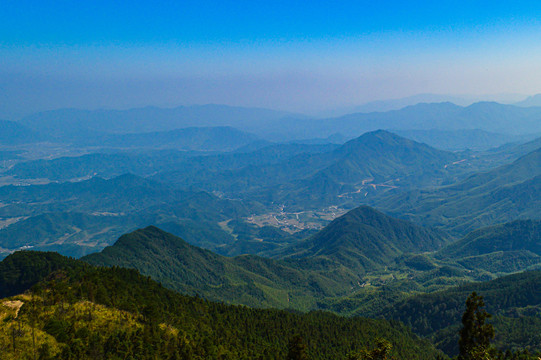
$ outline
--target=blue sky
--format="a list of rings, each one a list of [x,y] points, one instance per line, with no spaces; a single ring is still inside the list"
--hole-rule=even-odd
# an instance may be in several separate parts
[[[314,112],[329,108],[356,105],[372,100],[402,97],[420,93],[459,94],[477,95],[510,93],[529,94],[541,92],[541,1],[310,1],[165,1],[157,2],[135,1],[20,1],[4,0],[0,14],[0,117],[17,118],[30,112],[63,107],[99,108],[125,108],[150,105],[165,106],[212,103],[264,107],[304,112]]]

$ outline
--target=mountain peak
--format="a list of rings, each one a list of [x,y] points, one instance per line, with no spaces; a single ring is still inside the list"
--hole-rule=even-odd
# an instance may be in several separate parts
[[[444,241],[440,235],[433,231],[422,228],[406,221],[395,219],[373,208],[366,206],[362,206],[352,210],[331,222],[329,225],[309,239],[302,243],[293,247],[288,253],[293,257],[324,257],[357,269],[375,268],[389,263],[398,256],[405,252],[434,250],[442,245]]]

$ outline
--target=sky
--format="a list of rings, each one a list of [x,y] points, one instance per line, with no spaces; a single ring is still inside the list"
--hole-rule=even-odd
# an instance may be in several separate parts
[[[208,103],[267,108],[307,113],[357,105],[376,100],[400,98],[425,93],[476,96],[510,94],[521,97],[541,92],[541,2],[537,1],[277,1],[99,1],[45,1],[3,0],[0,15],[0,118],[15,120],[34,112],[66,107],[90,109],[103,108],[121,109],[148,106],[169,107]]]

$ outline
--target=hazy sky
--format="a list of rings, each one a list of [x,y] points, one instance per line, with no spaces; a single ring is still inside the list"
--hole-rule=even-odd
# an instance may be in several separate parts
[[[531,94],[541,92],[541,1],[296,1],[110,1],[41,1],[3,0],[0,15],[0,117],[14,119],[35,111],[65,107],[94,108],[124,108],[150,105],[165,106],[214,103],[272,108],[304,112],[359,104],[378,99],[397,98],[420,93],[458,94],[493,94],[510,93]]]

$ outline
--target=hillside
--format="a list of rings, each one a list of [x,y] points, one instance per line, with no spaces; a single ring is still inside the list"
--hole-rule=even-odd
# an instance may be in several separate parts
[[[117,148],[160,149],[175,149],[187,151],[232,151],[246,146],[259,140],[256,136],[236,129],[231,127],[223,127],[191,127],[173,130],[157,132],[122,134],[110,134],[79,140],[77,145]]]
[[[343,271],[331,272],[337,265],[318,262],[319,270],[311,270],[311,264],[274,260],[253,256],[243,256],[228,258],[188,244],[182,239],[165,232],[155,227],[148,227],[120,237],[116,243],[100,252],[83,257],[82,260],[94,265],[127,267],[136,269],[145,275],[149,275],[169,288],[191,295],[199,294],[209,299],[253,306],[305,309],[315,308],[315,299],[326,296],[334,296],[347,293],[357,279],[352,273]]]
[[[348,142],[332,151],[321,153],[307,153],[292,157],[279,163],[260,166],[251,165],[226,171],[190,173],[194,176],[186,176],[186,171],[182,169],[157,174],[154,178],[162,182],[185,186],[195,185],[210,192],[219,191],[236,197],[241,196],[267,204],[272,203],[280,203],[300,209],[315,208],[358,201],[368,194],[384,191],[396,187],[403,188],[433,185],[452,179],[457,175],[453,167],[445,167],[457,160],[457,155],[429,147],[384,131],[375,131]]]
[[[295,258],[322,258],[334,261],[345,267],[359,271],[377,269],[394,262],[395,258],[407,252],[423,252],[436,250],[444,244],[446,240],[440,233],[414,225],[405,221],[394,219],[376,210],[366,206],[361,206],[336,219],[314,236],[284,251],[284,256]]]
[[[541,148],[518,159],[512,163],[486,172],[473,175],[457,184],[435,189],[413,191],[395,195],[377,201],[377,206],[393,215],[426,225],[440,227],[461,235],[481,227],[510,221],[518,219],[539,219],[540,198],[536,196],[541,188]]]
[[[434,255],[438,258],[444,260],[452,260],[472,271],[479,271],[483,270],[493,273],[509,273],[541,266],[541,221],[525,220],[519,220],[508,223],[496,225],[474,231],[470,233],[463,238],[446,246]]]
[[[94,178],[86,181],[27,186],[8,186],[0,187],[0,194],[4,206],[0,208],[0,217],[8,221],[6,226],[0,230],[0,247],[4,249],[15,250],[24,245],[41,245],[40,249],[52,249],[71,255],[81,255],[80,251],[71,247],[74,243],[86,249],[82,253],[88,253],[93,246],[95,251],[113,243],[120,234],[153,224],[162,224],[195,244],[215,249],[222,245],[233,242],[234,238],[220,227],[218,223],[235,217],[248,216],[250,203],[223,199],[201,191],[181,191],[160,183],[132,175],[123,175],[109,180]],[[21,239],[29,240],[30,244],[24,244]],[[42,247],[55,244],[54,248]],[[31,226],[32,230],[27,230],[27,226]]]
[[[541,256],[541,221],[525,220],[518,220],[512,222],[481,229],[472,232],[462,239],[451,244],[442,249],[437,253],[438,257],[447,258],[454,258],[481,255],[501,251],[510,251],[525,250],[537,255]]]
[[[496,345],[502,349],[509,349],[529,346],[532,351],[539,351],[541,347],[541,338],[538,330],[541,325],[541,271],[531,271],[507,276],[491,281],[480,283],[472,283],[443,291],[433,293],[414,296],[385,309],[378,311],[378,315],[388,319],[394,319],[399,320],[412,327],[415,332],[429,338],[448,354],[453,355],[458,352],[457,342],[458,336],[456,332],[460,327],[460,321],[464,308],[464,297],[474,291],[483,296],[488,312],[494,315],[493,321],[497,336],[495,340]]]
[[[483,151],[498,147],[508,143],[514,143],[523,141],[529,139],[529,137],[514,136],[475,129],[461,130],[392,130],[392,132],[404,137],[426,144],[439,149],[453,151],[471,149],[469,150]]]
[[[19,162],[4,173],[20,179],[47,179],[54,182],[63,182],[73,180],[88,179],[93,177],[110,178],[117,177],[129,173],[139,176],[149,176],[155,172],[169,168],[174,164],[185,160],[191,153],[176,151],[148,151],[143,153],[137,152],[95,153],[78,156],[63,157],[52,159],[43,159]]]
[[[321,312],[301,314],[276,310],[261,310],[224,305],[178,294],[143,276],[134,270],[116,268],[96,268],[80,263],[63,265],[70,260],[60,257],[51,261],[51,272],[39,271],[43,281],[24,295],[3,299],[0,303],[0,319],[4,325],[0,332],[1,344],[10,344],[3,348],[2,356],[8,359],[31,357],[33,351],[39,352],[41,358],[71,359],[114,358],[125,356],[141,359],[237,359],[242,358],[285,359],[290,341],[299,335],[306,346],[306,354],[311,360],[345,358],[348,354],[372,347],[376,338],[387,338],[392,345],[392,355],[404,359],[432,359],[438,353],[429,343],[418,338],[401,324],[361,318],[344,318]],[[21,252],[10,256],[0,266],[13,273],[37,273],[36,262],[41,263],[40,258],[49,254]],[[12,336],[8,329],[20,329]],[[36,340],[32,343],[32,334]]]

